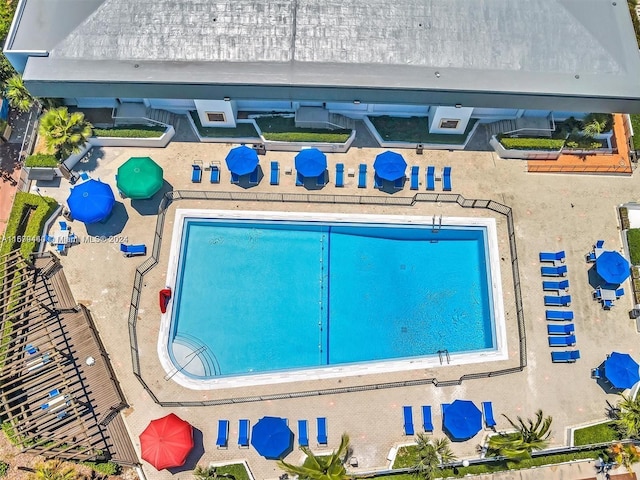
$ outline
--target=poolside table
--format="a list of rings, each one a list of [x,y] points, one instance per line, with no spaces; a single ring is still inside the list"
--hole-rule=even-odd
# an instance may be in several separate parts
[[[603,248],[594,248],[594,252],[595,258],[597,258],[606,250]]]
[[[600,288],[601,295],[601,299],[604,301],[605,300],[609,300],[614,301],[617,299],[616,295],[616,291],[612,289],[608,289]]]

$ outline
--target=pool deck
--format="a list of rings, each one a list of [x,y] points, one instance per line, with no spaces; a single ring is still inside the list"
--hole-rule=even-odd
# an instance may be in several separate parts
[[[491,199],[513,208],[526,327],[528,365],[522,372],[485,379],[467,380],[460,385],[444,387],[428,385],[221,405],[209,407],[163,408],[155,404],[132,373],[127,321],[135,268],[143,261],[139,258],[123,258],[119,251],[119,236],[127,237],[128,243],[145,243],[151,248],[156,221],[157,201],[120,200],[109,222],[88,227],[91,243],[83,223],[71,222],[72,229],[81,239],[81,244],[73,246],[61,260],[75,297],[90,309],[130,405],[124,415],[135,446],[139,448],[138,436],[151,419],[174,412],[199,429],[205,447],[187,465],[246,459],[256,479],[277,479],[281,473],[274,462],[261,458],[254,450],[237,448],[238,418],[249,418],[252,425],[264,415],[286,416],[294,430],[298,419],[309,419],[311,448],[322,453],[337,447],[341,432],[348,432],[359,466],[355,473],[386,468],[391,447],[412,441],[402,431],[402,405],[413,405],[416,432],[421,425],[420,405],[432,405],[436,437],[443,437],[440,404],[459,398],[480,402],[492,400],[499,431],[510,426],[501,415],[531,417],[538,408],[554,418],[552,446],[567,445],[569,427],[605,420],[606,401],[616,403],[618,396],[606,392],[590,378],[590,370],[600,364],[613,349],[638,356],[638,335],[634,321],[627,316],[632,306],[630,282],[624,284],[627,294],[607,313],[592,298],[584,256],[597,238],[606,240],[605,247],[619,251],[622,246],[617,220],[616,205],[637,199],[638,177],[537,174],[527,173],[526,161],[502,160],[491,152],[461,152],[427,151],[424,155],[402,150],[408,165],[421,165],[420,192],[424,192],[425,165],[452,166],[453,192],[468,198]],[[286,203],[185,200],[173,202],[167,215],[159,264],[146,276],[138,322],[140,355],[144,379],[162,401],[198,400],[202,401],[399,380],[397,374],[366,375],[352,379],[318,380],[264,388],[193,391],[182,389],[169,379],[156,358],[160,315],[157,306],[157,291],[163,286],[167,268],[168,241],[173,222],[172,208],[210,208],[240,210],[277,210],[412,215],[448,215],[479,214],[447,205],[418,203],[413,206]],[[131,156],[150,156],[164,168],[166,181],[173,190],[246,191],[231,183],[223,160],[231,145],[171,143],[165,149],[105,148],[94,151],[90,161],[75,168],[114,185],[116,169]],[[566,250],[577,341],[582,357],[576,364],[552,364],[547,339],[538,255],[541,250]],[[264,192],[390,196],[373,188],[373,161],[379,149],[351,149],[347,154],[328,154],[330,180],[334,178],[336,161],[345,163],[345,187],[339,190],[331,183],[318,192],[295,186],[295,175],[284,174],[293,163],[294,153],[274,152],[260,158],[265,177],[247,192]],[[508,262],[502,261],[501,266],[510,359],[499,363],[501,368],[517,366],[518,349],[511,275]],[[191,184],[191,162],[197,159],[222,163],[221,184],[211,185],[206,171],[201,184]],[[454,379],[465,373],[477,372],[479,367],[457,365],[415,372],[405,379],[438,377],[440,381]],[[593,467],[559,467],[535,470],[549,478],[575,479],[593,477]],[[483,431],[467,442],[455,442],[452,447],[460,459],[477,457],[476,448],[489,432]],[[229,449],[215,449],[217,419],[230,419]],[[329,439],[328,448],[315,446],[315,417],[327,416]],[[41,193],[65,202],[70,186],[63,180],[61,185],[39,184]],[[269,161],[280,160],[280,186],[269,186]],[[357,164],[368,163],[368,189],[357,188]],[[157,472],[145,462],[146,478],[161,479],[173,477],[169,471]],[[504,225],[498,239],[502,253],[509,257]],[[526,472],[511,472],[494,478],[534,478]],[[285,459],[295,463],[302,459],[296,449]],[[408,185],[391,196],[412,196]],[[351,167],[356,170],[354,178],[346,174]],[[436,181],[436,192],[441,192],[441,183]]]

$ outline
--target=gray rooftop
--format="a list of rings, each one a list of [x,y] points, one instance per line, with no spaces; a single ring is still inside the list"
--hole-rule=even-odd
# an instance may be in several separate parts
[[[77,9],[77,0],[22,0],[27,3],[10,50],[36,49],[50,51],[49,57],[29,59],[24,79],[33,86],[59,82],[110,82],[159,84],[202,84],[337,87],[363,87],[399,89],[504,92],[595,97],[639,98],[640,59],[626,2],[597,0],[352,0],[348,2],[326,0],[92,0]],[[53,2],[59,6],[48,11],[48,28],[35,27],[42,7]],[[84,21],[62,21],[71,9],[75,15],[86,15]]]

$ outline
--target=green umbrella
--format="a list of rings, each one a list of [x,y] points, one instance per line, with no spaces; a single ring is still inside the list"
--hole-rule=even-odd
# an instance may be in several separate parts
[[[117,188],[124,195],[132,199],[147,199],[151,197],[160,190],[163,184],[163,169],[149,157],[132,157],[117,169]]]

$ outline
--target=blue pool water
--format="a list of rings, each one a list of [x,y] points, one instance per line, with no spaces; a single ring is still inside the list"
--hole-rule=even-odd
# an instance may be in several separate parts
[[[174,293],[170,342],[177,341],[203,347],[212,362],[211,376],[244,374],[433,355],[446,348],[451,353],[495,349],[489,263],[486,245],[486,229],[482,227],[444,227],[436,234],[429,227],[382,224],[332,224],[312,222],[281,222],[186,219]]]

